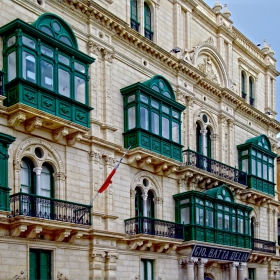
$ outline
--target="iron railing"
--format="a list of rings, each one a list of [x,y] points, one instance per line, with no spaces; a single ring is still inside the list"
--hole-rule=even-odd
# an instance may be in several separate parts
[[[125,220],[125,231],[128,235],[143,234],[148,234],[158,236],[168,237],[171,238],[184,239],[183,234],[183,229],[184,225],[172,222],[157,219],[139,216],[129,219]]]
[[[276,242],[267,241],[259,239],[252,238],[252,250],[264,252],[271,253],[275,254],[276,252]]]
[[[20,192],[21,193],[14,194],[10,196],[10,205],[11,213],[7,216],[10,218],[22,215],[27,216],[35,217],[72,223],[86,225],[91,225],[91,206],[50,198],[28,194]]]
[[[198,153],[189,149],[183,151],[183,165],[189,166],[194,166],[224,178],[230,180],[237,182],[244,185],[247,185],[247,173],[240,170],[234,167],[229,166],[225,164],[208,157]]]

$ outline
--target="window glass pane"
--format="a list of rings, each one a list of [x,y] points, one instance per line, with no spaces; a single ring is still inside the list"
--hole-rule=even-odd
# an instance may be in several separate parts
[[[213,215],[213,211],[209,209],[206,209],[206,226],[211,227],[213,227],[214,223]]]
[[[253,157],[252,162],[252,174],[255,175],[256,175],[256,161]]]
[[[62,69],[58,69],[58,84],[59,82],[58,88],[58,92],[63,95],[67,97],[70,97],[70,74],[66,71]]]
[[[196,223],[200,225],[204,225],[204,213],[203,209],[202,209],[198,207],[196,207]]]
[[[247,172],[248,172],[248,159],[243,159],[242,162],[242,171]]]
[[[146,129],[144,130],[148,130],[149,126],[148,125],[148,110],[146,108],[142,107],[140,107],[140,122],[141,128]]]
[[[85,88],[85,80],[79,77],[75,76],[75,100],[77,101],[85,104],[86,103]]]
[[[153,84],[152,89],[158,92],[160,92],[159,87],[155,85],[154,86]]]
[[[248,154],[248,150],[245,150],[241,152],[242,157],[243,156]]]
[[[145,103],[148,103],[148,97],[146,97],[146,96],[141,94],[140,96],[140,100]]]
[[[36,81],[36,64],[35,57],[32,55],[26,52],[22,52],[22,75],[25,80],[35,83]]]
[[[179,113],[175,111],[172,111],[172,116],[175,118],[179,119]]]
[[[128,97],[128,103],[135,101],[135,95],[132,95]]]
[[[61,36],[60,36],[59,40],[66,44],[70,46],[72,46],[72,44],[68,37],[67,37],[63,35]]]
[[[52,57],[53,57],[53,51],[51,49],[44,46],[41,46],[41,53],[47,56]]]
[[[262,164],[259,160],[257,163],[257,175],[260,177],[262,177]]]
[[[262,158],[262,154],[261,153],[257,153],[257,157],[260,158]]]
[[[230,208],[229,210],[229,207],[224,207],[224,211],[229,212]]]
[[[69,66],[70,62],[68,58],[60,54],[58,56],[59,63],[60,62],[68,66]]]
[[[53,68],[52,64],[49,63],[43,60],[41,60],[41,85],[46,88],[50,90],[53,90]]]
[[[147,280],[152,280],[152,261],[149,260],[147,263]]]
[[[267,161],[267,156],[263,155],[263,161]]]
[[[25,193],[31,193],[31,177],[30,179],[31,173],[30,166],[24,161],[22,161],[22,165],[20,177],[21,181],[21,191]]]
[[[228,231],[230,230],[229,225],[229,215],[227,214],[225,215],[224,216],[224,228],[227,232]]]
[[[159,103],[153,100],[151,102],[152,107],[158,109],[159,109]]]
[[[217,216],[218,220],[218,229],[223,229],[223,214],[219,212],[218,212]]]
[[[75,69],[80,72],[85,73],[85,67],[81,64],[77,62],[75,62],[74,65]]]
[[[265,164],[263,164],[263,179],[267,180],[268,178],[268,166]]]
[[[170,132],[169,131],[169,119],[168,119],[164,117],[162,117],[162,136],[168,139],[169,139]]]
[[[223,210],[223,206],[222,205],[218,205],[218,209],[221,210]],[[222,198],[222,197],[221,196],[221,198]]]
[[[46,26],[42,26],[40,27],[41,31],[42,31],[47,34],[53,37],[54,37],[53,34],[52,30],[48,27]]]
[[[239,233],[243,233],[244,231],[244,229],[243,218],[238,217],[238,231]]]
[[[245,220],[245,234],[249,234],[249,221],[247,220]]]
[[[256,155],[256,151],[254,150],[252,150],[252,155],[256,156],[254,155]]]
[[[14,36],[10,37],[7,41],[7,47],[9,47],[13,45],[13,43],[14,45],[16,41],[16,37]]]
[[[171,96],[169,92],[165,91],[164,93],[163,91],[163,95],[170,98]]]
[[[152,112],[151,117],[152,115],[152,120],[151,124],[152,128],[152,132],[158,135],[159,135],[159,115],[154,112]]]
[[[269,181],[274,182],[273,171],[273,167],[269,166]]]
[[[189,199],[184,199],[180,201],[180,205],[181,204],[189,203]]]
[[[269,163],[272,163],[273,162],[272,158],[269,158]]]
[[[167,113],[165,114],[169,114],[169,108],[165,106],[162,106],[162,112]]]
[[[236,232],[236,218],[234,215],[232,218],[232,232]]]
[[[8,78],[7,76],[8,82],[12,80],[16,77],[16,55],[15,51],[11,53],[8,56]]]
[[[46,197],[51,197],[51,174],[49,169],[45,166],[43,166],[42,169],[40,177],[40,186],[41,188],[40,195]]]
[[[129,129],[135,128],[136,124],[136,120],[135,107],[133,106],[134,107],[130,107],[128,110],[128,129],[131,130]]]
[[[175,142],[179,143],[179,124],[175,122],[172,122],[172,140]]]
[[[31,39],[27,37],[23,36],[22,37],[22,43],[27,46],[33,49],[35,49],[35,42]]]
[[[187,208],[182,208],[181,211],[181,223],[184,224],[189,224],[190,222],[190,212],[189,207],[185,207]]]
[[[213,207],[213,204],[207,201],[206,202],[206,206],[211,207]]]

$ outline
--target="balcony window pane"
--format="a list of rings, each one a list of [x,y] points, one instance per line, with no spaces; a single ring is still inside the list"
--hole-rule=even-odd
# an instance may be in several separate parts
[[[68,58],[60,54],[58,56],[59,63],[60,62],[68,66],[69,66],[70,62]]]
[[[129,130],[135,128],[136,124],[136,120],[135,107],[133,106],[132,108],[131,106],[128,110],[128,128]]]
[[[175,111],[172,111],[172,116],[175,118],[179,119],[179,113]]]
[[[273,167],[269,166],[269,179],[267,179],[271,182],[274,182],[273,171]]]
[[[141,128],[146,129],[144,130],[148,130],[148,110],[146,108],[142,107],[140,107],[140,115],[141,117],[140,122]]]
[[[66,44],[70,46],[72,46],[72,44],[68,37],[67,37],[63,35],[59,37],[59,40]]]
[[[180,201],[181,206],[182,204],[189,203],[189,199],[184,199]]]
[[[27,46],[33,49],[35,49],[35,42],[31,39],[25,36],[22,36],[22,43]]]
[[[35,83],[36,81],[36,64],[35,57],[32,55],[26,52],[22,52],[22,75],[25,80]]]
[[[169,114],[169,108],[165,106],[162,106],[162,112],[167,113],[165,114]]]
[[[17,53],[13,52],[8,55],[8,82],[12,80],[16,77],[16,54]]]
[[[22,166],[20,175],[21,185],[21,191],[25,193],[30,193],[31,189],[30,190],[31,184],[31,179],[30,177],[31,173],[30,166],[24,161],[22,161]]]
[[[153,100],[151,102],[152,107],[158,109],[159,109],[159,103]]]
[[[257,163],[257,176],[262,177],[262,163],[263,162],[259,161]]]
[[[128,98],[128,103],[135,101],[135,95],[130,95]]]
[[[46,88],[50,90],[53,90],[53,68],[52,64],[49,63],[43,60],[41,60],[41,85]]]
[[[173,141],[178,143],[179,141],[179,124],[175,122],[172,122],[172,139]]]
[[[140,97],[140,101],[145,102],[143,103],[148,103],[148,97],[144,95],[141,94]]]
[[[75,69],[80,72],[83,73],[85,73],[85,67],[81,64],[77,62],[75,62],[74,65]]]
[[[236,232],[236,218],[234,215],[232,218],[232,232]]]
[[[190,212],[189,207],[185,207],[187,208],[182,208],[181,211],[181,223],[184,224],[189,224],[190,222]]]
[[[263,179],[267,180],[268,179],[268,175],[267,177],[268,173],[268,166],[265,164],[263,164]]]
[[[249,234],[249,221],[245,220],[245,234]]]
[[[252,155],[256,156],[256,151],[254,150],[252,150]]]
[[[196,207],[196,224],[203,225],[204,225],[204,212],[202,208]]]
[[[252,174],[255,175],[256,175],[256,161],[253,157],[252,162]]]
[[[147,280],[152,280],[152,265],[151,261],[148,261],[147,264]]]
[[[228,231],[230,230],[229,225],[229,215],[224,215],[224,228],[227,232]]]
[[[242,162],[242,171],[247,172],[248,172],[248,159],[243,159]]]
[[[51,49],[44,46],[41,46],[41,52],[44,56],[45,55],[49,57],[53,57],[53,51]]]
[[[152,89],[158,92],[160,92],[159,88],[157,87],[159,86],[154,85],[153,84]]]
[[[152,132],[158,135],[159,135],[159,115],[154,112],[153,111],[151,115],[152,117],[152,123],[151,121],[152,128]]]
[[[248,154],[248,150],[243,150],[245,151],[242,151],[241,155],[243,156]]]
[[[213,220],[214,222],[213,215],[213,211],[209,209],[206,209],[206,226],[211,227],[213,227],[214,223]]]
[[[77,101],[85,104],[85,80],[79,77],[75,76],[75,100]]]
[[[244,233],[244,223],[243,218],[238,218],[238,233]]]
[[[9,47],[15,44],[16,40],[16,38],[17,37],[14,36],[10,37],[7,41],[7,47]]]
[[[218,220],[218,229],[223,229],[223,214],[219,212],[218,212],[217,216]]]
[[[41,185],[40,195],[46,197],[51,197],[51,174],[49,169],[45,166],[43,166],[42,169],[40,177],[40,187]]]
[[[70,74],[66,71],[62,69],[58,69],[58,83],[59,83],[58,87],[58,92],[62,95],[67,96],[65,97],[70,97]]]
[[[164,117],[162,117],[162,136],[168,139],[169,139],[170,132],[169,131],[169,119],[168,119]]]

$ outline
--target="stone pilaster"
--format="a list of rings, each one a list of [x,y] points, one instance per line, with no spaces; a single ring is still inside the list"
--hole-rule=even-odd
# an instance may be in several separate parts
[[[105,271],[105,276],[104,280],[117,280],[116,274],[117,266],[117,259],[119,258],[119,254],[115,252],[107,252],[106,256]]]
[[[90,266],[90,271],[91,279],[96,280],[104,280],[104,266],[106,253],[104,251],[100,250],[93,250],[92,255]]]

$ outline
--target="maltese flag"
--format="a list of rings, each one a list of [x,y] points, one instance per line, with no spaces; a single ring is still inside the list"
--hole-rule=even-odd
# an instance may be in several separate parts
[[[123,159],[129,150],[131,146],[128,149],[117,163],[114,168],[111,172],[98,191],[98,193],[101,193],[105,191],[112,182],[112,180],[111,180],[120,164]]]

